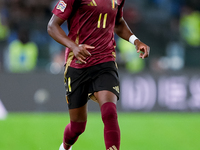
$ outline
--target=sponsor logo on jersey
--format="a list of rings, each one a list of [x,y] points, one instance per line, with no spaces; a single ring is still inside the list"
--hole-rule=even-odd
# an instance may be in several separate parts
[[[64,11],[67,6],[67,5],[64,1],[60,0],[60,1],[57,6],[56,9],[60,10],[61,12],[65,12]]]
[[[115,86],[115,87],[112,88],[117,91],[119,94],[119,86]]]
[[[89,6],[97,6],[96,2],[94,1],[96,0],[92,0],[88,5]]]

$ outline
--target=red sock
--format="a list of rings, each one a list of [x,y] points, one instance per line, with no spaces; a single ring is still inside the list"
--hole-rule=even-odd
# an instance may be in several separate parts
[[[71,148],[69,147],[74,144],[77,140],[80,134],[81,134],[85,131],[86,123],[87,122],[73,122],[71,121],[66,127],[64,133],[63,144],[65,149]]]
[[[120,144],[120,131],[117,118],[117,113],[116,106],[115,104],[111,102],[106,102],[108,103],[103,104],[101,108],[101,111],[102,119],[104,123],[104,137],[106,148],[107,149],[119,150]]]

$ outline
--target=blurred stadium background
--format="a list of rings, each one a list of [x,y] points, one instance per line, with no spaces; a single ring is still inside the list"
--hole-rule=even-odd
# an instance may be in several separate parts
[[[119,70],[121,86],[121,96],[118,105],[120,126],[122,130],[122,144],[121,149],[132,150],[136,149],[139,150],[199,150],[200,146],[199,140],[200,136],[200,36],[200,0],[126,0],[124,11],[124,17],[132,30],[137,36],[140,39],[151,47],[150,57],[144,60],[138,59],[138,54],[133,51],[134,47],[127,42],[115,37],[117,45],[117,62],[119,66]],[[52,14],[51,11],[58,0],[0,0],[0,140],[0,150],[8,150],[12,149],[21,150],[28,150],[58,149],[62,139],[62,132],[69,119],[67,111],[67,105],[65,101],[65,91],[63,83],[64,47],[60,45],[50,38],[46,31],[47,24]],[[104,149],[103,138],[103,125],[100,117],[98,105],[89,100],[89,115],[87,133],[83,134],[76,145],[74,145],[74,149],[89,150],[95,149],[100,150]],[[68,32],[66,23],[62,28]]]

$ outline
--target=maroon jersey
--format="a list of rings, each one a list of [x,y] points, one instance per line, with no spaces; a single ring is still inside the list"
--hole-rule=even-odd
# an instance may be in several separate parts
[[[65,59],[67,64],[74,68],[83,68],[87,67],[101,63],[111,61],[115,61],[115,46],[116,46],[114,38],[114,29],[116,17],[120,19],[123,15],[123,10],[124,0],[60,0],[57,4],[53,10],[53,13],[60,18],[64,20],[67,20],[68,24],[69,32],[68,37],[70,38],[78,44],[85,44],[90,45],[96,48],[87,50],[91,53],[91,56],[86,59],[87,64],[80,63],[69,48],[66,48]]]

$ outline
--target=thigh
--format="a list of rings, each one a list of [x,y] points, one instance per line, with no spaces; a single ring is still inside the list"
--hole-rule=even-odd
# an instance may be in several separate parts
[[[83,106],[78,108],[70,109],[69,110],[70,120],[74,122],[83,122],[87,121],[87,104],[86,104]]]
[[[73,109],[82,107],[87,103],[88,99],[89,83],[90,83],[89,80],[86,69],[79,69],[71,68],[69,67],[66,75],[65,76],[65,80],[66,96],[66,100],[68,104],[69,109]]]
[[[92,82],[92,88],[90,88],[90,98],[95,101],[100,102],[102,98],[100,97],[104,97],[104,100],[109,101],[108,99],[113,99],[112,97],[119,99],[120,90],[119,89],[119,80],[117,68],[114,62],[106,62],[108,63],[104,63],[97,66],[96,67],[95,69],[98,70],[94,73],[96,74],[93,79]],[[101,94],[98,94],[99,93]]]
[[[117,76],[116,74],[115,76],[115,72],[111,71],[110,72],[106,72],[98,76],[98,78],[97,78],[92,82],[93,86],[93,93],[97,92],[99,93],[103,93],[101,94],[106,95],[110,97],[111,94],[114,94],[115,95],[117,100],[119,99],[119,92],[120,94],[119,85],[119,80]],[[100,92],[103,91],[105,92]],[[95,95],[94,96],[97,98]]]
[[[113,93],[109,91],[103,90],[105,91],[99,91],[94,93],[94,95],[96,98],[98,102],[100,107],[105,103],[109,102],[113,102],[115,105],[117,102],[117,96]]]

